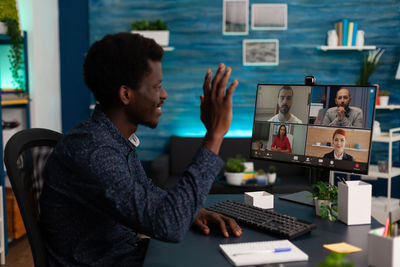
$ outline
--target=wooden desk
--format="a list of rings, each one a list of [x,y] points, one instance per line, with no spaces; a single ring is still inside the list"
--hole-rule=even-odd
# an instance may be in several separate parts
[[[282,200],[275,196],[275,211],[293,216],[316,224],[317,228],[310,233],[297,238],[291,241],[297,246],[309,255],[309,262],[285,263],[285,266],[315,266],[323,261],[330,252],[323,248],[322,245],[331,243],[346,242],[362,248],[362,252],[349,254],[349,260],[357,266],[367,266],[367,232],[371,229],[377,228],[381,225],[372,217],[372,225],[348,226],[339,221],[333,222],[321,219],[316,217],[314,207],[304,205]],[[232,243],[275,240],[278,238],[262,232],[245,227],[242,227],[243,233],[242,237],[238,238],[233,237],[225,238],[215,229],[209,236],[205,236],[195,231],[191,230],[187,233],[183,241],[179,243],[168,243],[156,240],[151,240],[144,263],[144,267],[165,266],[172,266],[176,267],[181,266],[231,266],[230,264],[218,249],[218,245],[222,243]],[[206,205],[207,206],[229,199],[239,201],[243,201],[243,194],[236,195],[209,195]]]

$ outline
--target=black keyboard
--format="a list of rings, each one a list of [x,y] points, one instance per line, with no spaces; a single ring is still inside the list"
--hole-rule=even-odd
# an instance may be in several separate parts
[[[309,233],[312,229],[316,228],[316,225],[301,220],[294,217],[278,213],[271,209],[269,210],[263,209],[242,203],[230,200],[224,201],[208,208],[208,210],[219,213],[234,219],[239,223],[277,236],[282,238],[293,239],[304,234]]]

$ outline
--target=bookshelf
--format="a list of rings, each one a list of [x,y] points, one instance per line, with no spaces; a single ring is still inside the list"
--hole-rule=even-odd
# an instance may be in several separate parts
[[[0,85],[0,116],[3,121],[17,120],[20,123],[14,128],[7,129],[3,128],[3,123],[1,124],[0,135],[1,148],[4,150],[5,144],[14,133],[23,129],[30,127],[30,108],[29,91],[27,45],[27,33],[23,32],[23,60],[25,64],[22,69],[25,81],[25,90],[14,88],[9,88],[8,83],[3,81]],[[1,199],[0,216],[0,229],[3,222],[4,228],[6,228],[6,207],[5,203],[6,171],[3,163],[0,172],[0,195]],[[6,77],[7,79],[11,77],[9,67],[6,62],[7,62],[8,53],[1,53],[2,64],[0,67],[1,77]],[[0,263],[3,262],[2,254],[7,253],[7,246],[8,240],[7,231],[3,231],[5,232],[0,234]],[[4,34],[0,34],[0,45],[6,47],[11,45],[11,41],[10,36]],[[0,161],[3,162],[3,152],[0,155]],[[5,48],[3,51],[7,51]]]

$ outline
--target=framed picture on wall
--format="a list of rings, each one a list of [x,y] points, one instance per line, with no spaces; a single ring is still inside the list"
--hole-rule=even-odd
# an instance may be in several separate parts
[[[248,66],[274,66],[279,65],[279,40],[275,39],[260,39],[248,40],[244,39],[243,42],[243,65]]]
[[[252,30],[287,30],[287,4],[252,4],[251,9],[252,10],[251,27]]]
[[[223,0],[223,35],[247,35],[249,30],[249,4],[248,0]]]

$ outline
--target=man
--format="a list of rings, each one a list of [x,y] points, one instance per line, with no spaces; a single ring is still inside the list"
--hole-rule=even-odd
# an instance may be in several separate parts
[[[224,136],[228,130],[232,119],[232,95],[238,83],[236,80],[225,90],[231,71],[221,63],[213,79],[211,70],[207,71],[203,87],[204,94],[201,98],[201,119],[207,130],[202,146],[176,186],[167,192],[155,186],[146,175],[136,153],[139,141],[135,133],[139,125],[155,128],[162,113],[162,106],[168,95],[161,84],[162,80],[161,60],[163,55],[163,50],[154,40],[127,33],[112,34],[93,44],[89,50],[84,63],[84,76],[86,84],[93,93],[98,103],[92,117],[69,131],[57,145],[47,162],[44,173],[44,186],[40,201],[40,223],[48,252],[49,266],[138,266],[142,264],[148,241],[141,237],[145,235],[161,240],[175,242],[181,241],[193,222],[206,234],[210,232],[209,224],[217,224],[226,238],[228,234],[228,227],[236,237],[243,233],[234,220],[202,209],[209,190],[223,163],[217,155]]]
[[[292,105],[293,99],[293,89],[289,86],[284,86],[279,90],[278,95],[278,103],[279,111],[276,115],[269,119],[269,121],[275,122],[288,123],[302,123],[302,121],[292,114],[290,113],[290,109]]]
[[[363,114],[361,109],[357,107],[350,107],[351,99],[351,94],[347,88],[340,88],[336,94],[335,102],[338,107],[332,107],[327,110],[323,120],[323,125],[335,126],[342,127],[353,127],[362,128],[363,124]]]

